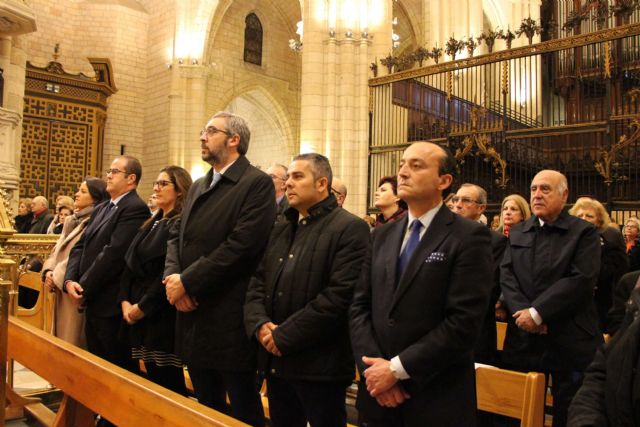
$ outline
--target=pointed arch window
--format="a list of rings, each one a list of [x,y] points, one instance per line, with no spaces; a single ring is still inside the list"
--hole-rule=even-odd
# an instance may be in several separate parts
[[[246,17],[245,22],[244,45],[244,61],[261,66],[262,60],[262,50],[263,32],[262,25],[258,17],[253,12]]]

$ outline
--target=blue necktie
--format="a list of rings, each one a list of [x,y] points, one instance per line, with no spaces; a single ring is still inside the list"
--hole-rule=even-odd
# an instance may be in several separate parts
[[[411,233],[409,238],[403,250],[400,255],[398,262],[398,279],[402,276],[412,256],[420,241],[420,231],[422,227],[422,223],[416,218],[411,225]]]
[[[219,182],[222,177],[222,174],[214,171],[211,184],[210,183],[210,188],[212,188]]]

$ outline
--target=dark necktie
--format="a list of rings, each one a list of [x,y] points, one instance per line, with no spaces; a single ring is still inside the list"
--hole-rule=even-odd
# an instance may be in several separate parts
[[[420,241],[420,231],[423,225],[417,218],[411,223],[411,233],[409,238],[403,250],[400,255],[398,262],[398,278],[402,277],[403,274],[412,256]]]
[[[107,221],[114,209],[115,205],[113,202],[109,202],[109,203],[101,213],[99,218],[98,219],[97,217],[95,222],[96,226],[100,225],[106,221]]]

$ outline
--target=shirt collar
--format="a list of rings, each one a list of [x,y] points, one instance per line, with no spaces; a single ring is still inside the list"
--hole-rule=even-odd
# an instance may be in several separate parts
[[[238,160],[236,159],[230,163],[223,168],[219,171],[217,171],[214,167],[213,169],[214,173],[216,172],[220,174],[223,174]]]
[[[130,193],[130,191],[119,196],[115,199],[112,199],[111,202],[112,203],[116,206],[117,206],[121,199],[126,196],[126,195]]]
[[[410,227],[414,219],[418,219],[424,227],[425,232],[431,223],[436,214],[443,204],[442,200],[439,204],[418,218],[417,218],[411,214],[410,210],[408,210],[408,218],[407,229]]]

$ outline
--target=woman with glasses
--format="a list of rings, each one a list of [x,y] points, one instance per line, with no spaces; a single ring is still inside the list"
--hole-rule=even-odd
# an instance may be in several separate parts
[[[639,238],[640,222],[637,217],[630,217],[625,224],[624,233],[626,244],[626,251],[629,258],[629,271],[635,271],[640,269],[640,240]]]
[[[374,227],[375,229],[388,223],[394,222],[405,217],[407,210],[407,204],[397,196],[397,178],[394,176],[385,176],[380,179],[378,186],[378,188],[375,193],[374,206],[380,210],[380,213],[377,215]]]
[[[73,247],[80,239],[84,232],[95,206],[110,197],[106,190],[106,183],[99,178],[87,177],[80,185],[73,202],[75,211],[72,216],[66,217],[61,234],[51,254],[43,265],[42,276],[44,283],[51,291],[57,294],[54,314],[55,318],[53,331],[54,335],[76,346],[86,349],[86,340],[84,330],[85,319],[84,314],[79,312],[76,304],[62,291],[69,255]]]
[[[617,226],[613,226],[610,217],[601,203],[593,198],[583,197],[577,200],[573,207],[569,210],[569,214],[594,224],[598,230],[601,242],[601,267],[594,295],[594,299],[598,313],[600,326],[603,332],[608,332],[607,315],[613,301],[613,291],[620,278],[628,269],[628,261],[622,236]]]
[[[126,323],[122,330],[124,340],[131,346],[133,359],[144,360],[148,378],[160,385],[186,396],[182,361],[173,352],[176,309],[168,303],[165,294],[165,289],[162,283],[169,230],[172,226],[176,225],[181,213],[184,200],[192,183],[191,177],[185,169],[177,166],[169,166],[162,169],[153,185],[157,208],[156,213],[143,224],[130,246],[125,256],[126,266],[121,279],[119,301],[121,305],[123,318]]]

